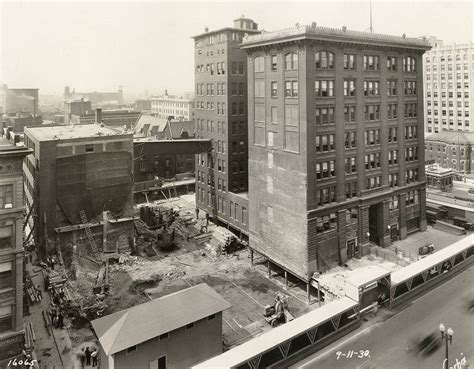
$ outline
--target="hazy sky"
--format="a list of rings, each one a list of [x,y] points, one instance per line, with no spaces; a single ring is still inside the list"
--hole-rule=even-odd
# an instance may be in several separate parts
[[[0,2],[0,80],[12,87],[36,87],[44,94],[61,94],[65,85],[75,87],[77,91],[117,90],[117,85],[123,85],[125,94],[161,93],[165,89],[177,93],[194,90],[194,60],[192,36],[203,32],[206,25],[211,29],[232,26],[234,19],[242,15],[254,19],[260,27],[268,31],[291,27],[296,23],[309,24],[314,21],[323,26],[340,27],[344,25],[349,29],[366,30],[369,26],[369,1],[297,1],[275,2],[262,0],[249,2],[237,1],[201,2],[197,1],[111,2],[81,1],[44,2],[28,1],[4,2]],[[373,25],[375,32],[410,36],[433,35],[447,42],[465,43],[473,40],[473,2],[467,1],[434,2],[430,1],[391,1],[373,0]]]

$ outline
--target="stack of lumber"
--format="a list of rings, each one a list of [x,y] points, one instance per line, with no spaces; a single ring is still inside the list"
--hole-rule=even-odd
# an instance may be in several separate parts
[[[35,332],[32,324],[28,321],[24,322],[24,327],[25,347],[25,351],[29,353],[29,352],[33,351],[34,347],[34,342],[36,338]]]
[[[62,287],[67,281],[67,277],[62,273],[55,270],[51,270],[48,274],[49,286],[53,287],[54,288]]]
[[[42,297],[39,293],[38,295],[36,288],[33,286],[31,286],[25,289],[29,298],[31,302],[40,302],[42,299]]]
[[[211,238],[209,244],[212,251],[217,254],[224,253],[232,252],[236,247],[237,243],[237,237],[233,233],[226,229],[222,227],[216,227],[214,230]]]

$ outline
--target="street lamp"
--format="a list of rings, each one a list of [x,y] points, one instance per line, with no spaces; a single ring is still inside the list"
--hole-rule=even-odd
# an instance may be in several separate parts
[[[445,359],[443,363],[443,368],[447,369],[449,368],[448,361],[448,340],[451,345],[454,332],[452,328],[450,326],[447,330],[442,322],[439,326],[439,330],[441,334],[441,338],[445,341],[446,352],[445,353]]]

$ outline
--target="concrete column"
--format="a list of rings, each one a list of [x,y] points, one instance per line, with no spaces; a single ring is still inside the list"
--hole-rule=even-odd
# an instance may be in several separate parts
[[[335,142],[336,148],[344,148],[345,135],[344,108],[344,92],[343,85],[344,79],[343,50],[340,49],[335,52],[335,99],[336,103],[335,118],[336,125],[335,138]],[[336,198],[337,202],[343,202],[346,200],[345,191],[345,181],[341,179],[345,177],[345,150],[336,149],[336,163],[335,167],[337,180],[336,187]]]
[[[385,56],[381,56],[380,65],[380,77],[379,90],[381,99],[380,112],[380,118],[382,123],[380,127],[380,139],[381,149],[380,153],[381,175],[381,180],[382,186],[388,186],[388,137],[389,128],[388,124],[387,99],[387,68],[386,63],[381,60],[386,60]]]
[[[420,189],[419,190],[420,212],[420,230],[422,231],[426,231],[427,229],[426,207],[426,188],[422,188]]]
[[[403,193],[399,195],[399,225],[400,233],[399,231],[400,239],[401,241],[407,237],[406,210],[406,193]]]
[[[310,290],[310,285],[308,281],[307,286],[307,294],[308,302],[310,305],[311,301]]]
[[[363,85],[364,81],[364,73],[363,68],[364,64],[363,55],[363,51],[361,48],[356,55],[356,64],[357,68],[356,73],[356,119],[357,129],[356,133],[357,151],[357,161],[358,196],[366,187],[365,180],[365,106],[364,101],[365,101]]]
[[[369,236],[368,238],[367,234],[369,231],[369,206],[365,205],[367,206],[359,206],[359,232],[358,236],[359,242],[359,250],[361,257],[362,255],[362,247],[364,246],[368,246],[369,240]]]
[[[404,119],[404,83],[403,76],[404,78],[403,69],[403,54],[399,53],[397,59],[397,117],[398,127],[397,131],[398,153],[398,169],[399,167],[398,180],[399,186],[403,186],[406,184],[405,171],[405,142]],[[424,144],[419,148],[424,150]],[[420,81],[417,83],[421,83],[421,79]]]
[[[347,261],[346,240],[346,210],[340,210],[337,212],[338,240],[338,261],[340,266]]]

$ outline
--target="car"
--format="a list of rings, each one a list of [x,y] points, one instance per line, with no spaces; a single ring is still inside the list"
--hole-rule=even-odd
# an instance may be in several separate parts
[[[474,194],[474,188],[470,188],[468,191],[469,194]]]
[[[416,345],[416,353],[423,356],[428,356],[435,352],[436,351],[441,347],[441,340],[439,335],[434,332],[429,334],[419,341]]]
[[[427,255],[432,253],[435,251],[434,244],[432,243],[428,243],[423,246],[421,246],[418,250],[419,255]]]

